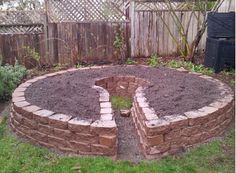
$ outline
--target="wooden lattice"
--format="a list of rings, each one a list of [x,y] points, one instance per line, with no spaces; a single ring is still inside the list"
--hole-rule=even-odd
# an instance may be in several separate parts
[[[1,25],[6,24],[6,25],[21,24],[30,24],[39,23],[43,23],[44,19],[45,16],[43,11],[38,11],[32,10],[34,11],[0,11],[0,23]]]
[[[139,0],[135,2],[135,10],[138,11],[168,11],[170,8],[169,8],[167,3],[163,0],[157,1],[153,0],[149,1],[141,1]],[[193,3],[194,2],[190,1],[181,2],[181,0],[179,1],[171,1],[171,7],[174,10],[188,10],[189,4]]]
[[[95,21],[114,22],[126,21],[126,17],[125,12],[126,8],[128,8],[125,4],[123,0],[48,0],[47,3],[47,9],[49,22],[53,23],[64,22],[91,22]]]
[[[29,24],[31,25],[23,24],[16,24],[14,25],[0,25],[0,34],[18,34],[35,33],[43,33],[44,29],[43,24]]]

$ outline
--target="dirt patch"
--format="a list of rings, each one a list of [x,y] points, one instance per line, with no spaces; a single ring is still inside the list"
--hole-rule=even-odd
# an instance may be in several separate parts
[[[99,95],[96,90],[92,88],[98,78],[109,77],[119,75],[132,75],[150,81],[150,84],[145,91],[146,96],[150,104],[150,106],[154,108],[158,116],[163,116],[175,114],[181,114],[187,111],[200,108],[210,103],[219,97],[219,91],[214,83],[205,80],[196,76],[179,72],[178,71],[162,67],[158,68],[149,68],[142,66],[115,66],[117,67],[112,67],[100,69],[92,69],[73,72],[45,79],[37,82],[30,86],[26,91],[26,99],[31,103],[46,109],[61,113],[67,114],[83,119],[90,119],[95,120],[100,118],[100,109],[98,99]]]
[[[117,156],[118,154],[118,160],[128,160],[134,162],[138,162],[144,159],[144,157],[141,152],[141,147],[139,143],[137,131],[136,131],[134,123],[132,119],[132,117],[121,117],[119,111],[116,111],[115,114],[115,120],[117,124],[118,128],[118,151]]]

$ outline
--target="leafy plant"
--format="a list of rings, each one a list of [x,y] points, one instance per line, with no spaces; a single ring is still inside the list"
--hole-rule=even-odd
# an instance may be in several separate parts
[[[135,64],[137,64],[137,62],[131,58],[128,58],[126,62],[126,64],[130,65]]]
[[[5,100],[9,99],[12,93],[17,86],[25,76],[27,72],[26,68],[25,67],[20,65],[17,62],[14,66],[10,65],[0,66],[0,100]]]
[[[124,33],[124,29],[120,26],[117,27],[119,28],[115,30],[115,38],[113,44],[113,45],[116,50],[114,52],[116,55],[117,53],[118,59],[120,59],[122,63],[124,63],[126,56],[126,50],[127,48],[125,42]]]
[[[202,73],[203,74],[210,75],[214,73],[214,70],[213,69],[204,67],[202,64],[198,65],[191,63],[193,62],[187,61],[180,61],[172,60],[168,62],[165,65],[169,67],[176,68],[178,68],[182,67],[186,69],[187,70],[194,72]]]
[[[37,52],[36,52],[35,48],[32,48],[28,46],[25,46],[24,49],[26,52],[26,58],[35,60],[37,63],[37,65],[40,69],[41,65],[40,60],[41,58],[39,53]]]
[[[148,65],[154,67],[155,67],[159,64],[160,60],[160,58],[157,54],[153,54],[152,57],[151,55],[147,62]]]
[[[83,67],[83,65],[79,63],[78,62],[75,66],[77,69],[78,67],[78,69]]]
[[[132,99],[129,97],[113,96],[112,97],[111,101],[112,103],[112,107],[115,109],[130,109],[132,106]]]
[[[58,64],[53,64],[54,71],[55,70],[57,71],[65,69],[70,65],[66,64],[56,63]]]

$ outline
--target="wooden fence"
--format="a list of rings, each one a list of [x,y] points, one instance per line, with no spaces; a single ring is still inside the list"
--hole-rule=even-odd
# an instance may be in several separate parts
[[[111,23],[100,22],[96,23],[64,23],[52,24],[54,23],[48,25],[48,43],[49,57],[51,62],[58,63],[75,64],[79,62],[88,63],[97,63],[95,64],[103,63],[107,63],[116,62],[119,58],[118,50],[113,46],[115,39],[116,34],[118,34],[120,30],[124,31],[119,35],[125,38],[125,43],[128,49],[129,43],[128,36],[126,31],[126,27],[128,27],[128,23]]]
[[[176,39],[181,41],[181,37],[169,11],[161,9],[159,11],[144,9],[142,5],[135,6],[135,1],[130,1],[130,8],[128,2],[122,4],[120,0],[118,4],[106,4],[105,17],[99,13],[98,7],[102,9],[103,5],[97,6],[96,3],[103,3],[102,1],[94,0],[95,4],[93,6],[95,12],[89,16],[82,17],[73,9],[79,5],[77,1],[74,1],[69,8],[66,0],[61,1],[53,0],[49,0],[48,9],[48,14],[44,15],[41,13],[43,27],[37,24],[30,26],[27,24],[21,24],[21,28],[17,28],[8,23],[0,27],[0,58],[2,58],[4,63],[14,64],[16,58],[22,63],[29,66],[36,61],[29,61],[27,46],[41,56],[41,63],[50,65],[58,63],[65,64],[75,64],[79,62],[90,63],[105,63],[116,62],[120,58],[118,49],[114,47],[114,42],[118,39],[124,42],[126,47],[125,51],[126,57],[147,57],[155,53],[162,55],[170,55],[176,53],[177,47],[160,17],[167,23]],[[199,11],[194,13],[197,14],[192,16],[187,37],[189,42],[193,40],[197,32],[198,26],[197,18],[203,18]],[[177,15],[185,28],[187,27],[187,22],[191,15],[191,11],[178,11]],[[205,33],[199,45],[199,49],[205,49]],[[118,9],[119,15],[115,18],[113,14]],[[117,34],[121,31],[121,38],[116,38]],[[2,19],[9,18],[10,12],[8,15],[4,15]],[[91,9],[92,3],[90,6],[86,6],[87,9]],[[72,16],[74,11],[77,15],[77,17]],[[62,8],[60,3],[64,3],[64,8]],[[65,17],[61,14],[64,9]],[[112,11],[107,12],[108,8]],[[114,8],[109,8],[111,5]],[[60,21],[55,23],[58,19]]]
[[[43,33],[39,33],[35,34],[30,33],[28,34],[0,34],[0,58],[2,59],[3,63],[14,64],[16,59],[20,62],[19,63],[23,64],[27,67],[32,67],[38,62],[29,57],[29,48],[34,51],[39,53],[41,57],[41,62],[45,64],[47,63],[46,52],[45,41],[45,37]]]
[[[134,8],[131,20],[131,53],[132,57],[147,57],[155,53],[162,55],[171,55],[177,53],[177,46],[170,34],[171,31],[176,40],[181,42],[181,37],[179,33],[178,28],[173,19],[170,12],[165,10],[156,11],[146,10],[135,10]],[[185,31],[188,29],[188,33],[187,37],[189,44],[193,41],[199,27],[198,24],[198,18],[200,19],[204,18],[200,12],[195,12],[195,15],[191,15],[192,11],[176,11],[176,13],[183,26]],[[205,49],[206,34],[204,34],[199,45],[199,49]],[[166,28],[165,23],[169,26],[170,32]],[[188,22],[191,16],[190,26],[188,27]]]

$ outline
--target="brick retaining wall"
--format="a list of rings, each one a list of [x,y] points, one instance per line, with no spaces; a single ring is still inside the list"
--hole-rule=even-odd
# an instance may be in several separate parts
[[[68,115],[60,114],[47,110],[41,108],[37,106],[27,102],[24,95],[24,91],[33,83],[39,80],[74,71],[78,69],[70,69],[37,77],[22,84],[15,90],[12,96],[12,106],[10,122],[12,129],[20,136],[26,138],[33,143],[64,152],[69,153],[87,155],[103,155],[116,157],[118,140],[117,133],[118,129],[114,119],[110,101],[110,95],[133,96],[132,116],[137,130],[144,155],[149,159],[158,158],[169,154],[173,154],[182,150],[195,144],[201,143],[211,138],[219,135],[223,133],[225,129],[232,119],[233,105],[233,95],[231,89],[221,82],[210,77],[195,73],[192,74],[214,82],[220,87],[223,98],[216,100],[212,103],[200,109],[186,112],[182,115],[176,115],[161,117],[159,118],[155,112],[149,105],[144,93],[145,85],[149,83],[143,79],[132,76],[115,76],[96,80],[93,88],[97,90],[100,95],[99,100],[101,109],[100,112],[100,119],[93,122],[89,120],[79,120]],[[182,69],[178,69],[184,73],[188,72]],[[94,68],[104,68],[102,67],[91,67]],[[90,69],[84,68],[80,70]]]

